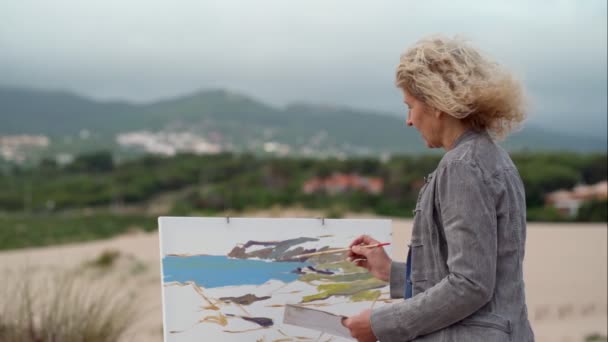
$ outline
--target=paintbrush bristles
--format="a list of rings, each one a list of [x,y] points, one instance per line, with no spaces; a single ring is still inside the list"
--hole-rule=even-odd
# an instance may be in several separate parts
[[[297,255],[293,257],[292,258],[296,259],[304,257],[308,257],[320,255],[331,254],[346,252],[351,250],[350,246],[349,248],[343,248],[339,249],[329,250],[318,252],[309,253]],[[361,247],[368,248],[372,248],[385,246],[391,244],[389,243],[378,243],[380,244],[368,245],[361,245]]]

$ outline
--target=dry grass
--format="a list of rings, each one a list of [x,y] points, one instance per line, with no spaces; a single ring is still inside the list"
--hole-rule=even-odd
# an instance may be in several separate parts
[[[601,334],[593,334],[586,337],[585,342],[604,342],[608,341],[608,337],[600,335]]]
[[[15,341],[24,342],[55,341],[70,342],[74,341],[113,342],[125,337],[129,328],[137,318],[134,295],[122,286],[120,280],[107,276],[100,278],[82,270],[53,272],[48,270],[35,270],[28,268],[17,272],[2,272],[7,276],[0,291],[0,341]]]

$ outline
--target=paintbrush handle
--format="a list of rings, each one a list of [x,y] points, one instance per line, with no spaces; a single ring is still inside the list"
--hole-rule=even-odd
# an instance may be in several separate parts
[[[321,255],[339,253],[349,251],[351,250],[350,246],[349,248],[345,248],[339,249],[329,250],[318,252],[303,254],[292,257],[296,259],[298,258],[314,256]],[[378,244],[361,246],[361,247],[368,248],[373,248],[380,247],[388,245],[390,245],[390,243],[380,243]]]

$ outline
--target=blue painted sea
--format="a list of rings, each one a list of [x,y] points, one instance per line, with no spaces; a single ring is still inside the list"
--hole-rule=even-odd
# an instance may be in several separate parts
[[[297,262],[271,262],[259,260],[239,259],[234,259],[223,256],[215,256],[208,255],[204,256],[191,256],[187,257],[175,256],[165,256],[162,261],[163,264],[164,282],[172,282],[176,281],[182,283],[189,281],[193,281],[198,285],[207,288],[244,285],[260,285],[272,279],[280,280],[284,282],[290,282],[295,280],[300,276],[292,271],[299,267],[305,267],[310,264]]]

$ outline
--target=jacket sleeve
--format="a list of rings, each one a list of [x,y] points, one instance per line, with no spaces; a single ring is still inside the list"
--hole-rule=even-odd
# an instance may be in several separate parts
[[[392,262],[391,265],[389,280],[390,288],[390,294],[391,298],[403,298],[405,291],[406,263],[398,262]]]
[[[437,187],[435,192],[447,242],[447,259],[448,275],[432,287],[405,301],[381,307],[373,311],[371,317],[372,331],[381,342],[406,341],[442,329],[459,321],[474,313],[492,298],[496,279],[497,243],[495,200],[478,167],[461,161],[454,161],[437,171]]]

